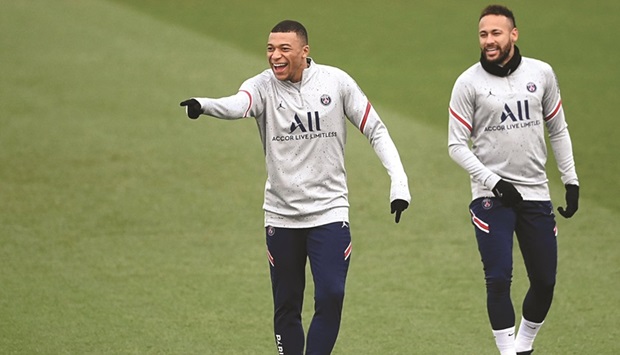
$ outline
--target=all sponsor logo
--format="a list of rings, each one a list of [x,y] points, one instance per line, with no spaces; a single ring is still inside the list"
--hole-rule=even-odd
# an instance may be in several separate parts
[[[294,117],[294,122],[291,123],[290,129],[290,133],[292,133],[299,128],[301,132],[308,132],[321,131],[319,112],[315,110],[314,114],[314,118],[312,112],[307,112],[307,119],[304,123],[296,113]]]
[[[526,120],[530,120],[529,113],[529,104],[528,100],[520,101],[519,99],[516,103],[516,116],[511,107],[506,103],[504,106],[504,110],[501,117],[501,123],[505,122],[509,117],[513,123],[514,122]]]
[[[540,125],[542,120],[532,120],[530,116],[529,102],[528,100],[518,101],[510,103],[505,103],[500,119],[500,124],[488,126],[484,128],[484,132],[499,131],[505,131],[526,128]]]
[[[337,132],[322,132],[321,125],[321,119],[318,111],[307,112],[305,117],[303,118],[296,114],[295,114],[289,127],[289,131],[287,135],[280,135],[272,137],[272,141],[284,142],[289,141],[307,140],[321,138],[332,138],[337,137]],[[325,100],[331,102],[331,98],[326,95],[323,96],[327,96]]]

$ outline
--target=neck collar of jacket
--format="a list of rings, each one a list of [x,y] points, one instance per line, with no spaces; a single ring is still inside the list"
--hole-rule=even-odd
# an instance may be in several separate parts
[[[511,59],[503,66],[488,62],[485,58],[483,53],[482,55],[481,53],[480,62],[485,71],[493,75],[501,77],[505,77],[509,75],[517,69],[521,62],[522,58],[519,49],[515,44],[514,49],[514,53]]]

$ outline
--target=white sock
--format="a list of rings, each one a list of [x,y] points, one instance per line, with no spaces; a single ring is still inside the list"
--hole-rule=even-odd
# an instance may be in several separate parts
[[[493,330],[493,333],[497,347],[500,352],[500,355],[516,355],[515,344],[515,326],[508,328],[500,330]]]
[[[541,327],[544,322],[536,323],[529,321],[522,317],[522,319],[516,339],[515,346],[517,351],[527,351],[532,350],[534,341],[537,334]]]

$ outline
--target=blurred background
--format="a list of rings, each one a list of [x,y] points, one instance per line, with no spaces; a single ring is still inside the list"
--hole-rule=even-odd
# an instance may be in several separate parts
[[[271,293],[264,241],[262,202],[265,174],[262,148],[253,118],[226,123],[203,115],[198,121],[188,120],[178,102],[193,96],[219,97],[234,94],[244,80],[268,68],[264,50],[269,30],[282,19],[295,19],[307,26],[313,60],[342,68],[357,80],[389,128],[409,176],[413,202],[397,226],[389,212],[389,178],[365,138],[350,125],[347,150],[353,253],[341,332],[333,354],[496,354],[486,314],[483,273],[467,209],[470,198],[468,175],[447,156],[447,108],[452,86],[458,75],[478,60],[477,23],[485,1],[270,1],[58,0],[0,1],[0,320],[0,352],[11,354],[274,354]],[[616,178],[620,172],[613,103],[620,95],[617,52],[611,42],[620,7],[615,1],[545,3],[529,0],[503,2],[515,12],[522,55],[550,62],[558,76],[581,184],[580,210],[570,221],[558,217],[560,258],[556,299],[535,347],[545,354],[617,354],[618,284],[620,265],[618,237],[620,206]],[[513,297],[518,318],[527,282],[519,251],[515,250]],[[554,205],[564,206],[564,190],[551,155],[547,166]],[[303,322],[308,325],[312,312],[312,284],[309,276]]]

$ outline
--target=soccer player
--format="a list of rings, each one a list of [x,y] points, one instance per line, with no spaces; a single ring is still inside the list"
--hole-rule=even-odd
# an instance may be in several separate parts
[[[286,20],[277,24],[269,34],[266,53],[270,68],[243,82],[237,94],[222,98],[193,98],[181,102],[190,118],[194,119],[203,114],[223,119],[255,117],[265,153],[267,176],[264,198],[264,222],[274,304],[274,329],[276,346],[279,354],[302,354],[305,346],[307,354],[330,354],[334,346],[339,330],[345,290],[345,284],[352,248],[349,221],[349,208],[344,157],[347,119],[367,138],[391,178],[390,207],[397,224],[411,200],[407,177],[396,148],[384,124],[371,104],[353,79],[343,71],[334,67],[318,64],[309,57],[308,35],[303,25],[296,21]],[[301,317],[305,280],[306,259],[309,259],[315,287],[315,312],[309,328],[306,342]]]
[[[497,346],[502,355],[529,354],[533,353],[533,342],[544,321],[551,306],[556,279],[557,259],[557,229],[550,196],[545,168],[547,153],[545,138],[545,126],[566,191],[566,209],[558,208],[559,214],[568,219],[578,210],[579,184],[574,162],[571,143],[556,77],[550,65],[538,60],[521,56],[519,49],[515,44],[519,35],[512,12],[504,6],[490,5],[483,10],[479,19],[480,60],[460,75],[454,85],[449,106],[449,153],[452,159],[468,172],[471,179],[472,201],[469,206],[472,221],[482,261],[486,283],[488,315]],[[515,339],[515,314],[510,293],[513,261],[512,257],[513,233],[516,234],[529,279],[529,288],[522,303],[522,319]]]

